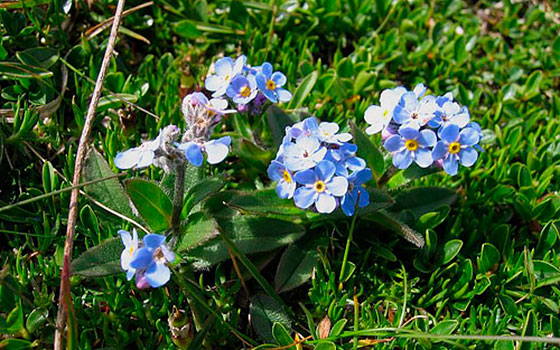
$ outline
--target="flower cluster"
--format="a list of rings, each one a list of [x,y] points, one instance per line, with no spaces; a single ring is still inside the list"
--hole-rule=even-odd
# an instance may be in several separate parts
[[[203,93],[195,92],[183,98],[182,111],[188,128],[181,137],[181,131],[176,125],[170,125],[164,128],[154,140],[144,142],[139,146],[117,154],[114,160],[115,166],[121,169],[142,168],[154,165],[162,168],[167,172],[172,171],[173,167],[182,164],[186,161],[198,167],[202,165],[205,152],[209,164],[217,164],[224,160],[229,152],[229,147],[232,139],[228,136],[215,140],[209,140],[215,126],[221,122],[223,115],[238,112],[228,108],[228,103],[225,99],[217,98],[208,99]]]
[[[369,135],[381,132],[384,139],[384,146],[392,155],[393,165],[400,169],[407,169],[414,161],[419,167],[426,168],[435,163],[443,168],[450,176],[458,173],[458,163],[468,168],[475,163],[478,157],[479,142],[481,135],[480,125],[470,121],[470,115],[466,106],[461,106],[453,100],[451,91],[442,96],[425,95],[426,87],[422,84],[418,84],[413,91],[408,91],[402,87],[384,90],[380,97],[380,105],[369,106],[365,113],[365,120],[370,126],[365,130]]]
[[[214,74],[208,76],[205,81],[205,88],[214,93],[211,95],[215,98],[227,95],[231,100],[237,104],[240,111],[259,109],[267,100],[273,103],[284,102],[291,100],[292,94],[283,87],[286,83],[286,77],[283,73],[273,70],[273,66],[267,62],[263,63],[261,66],[251,67],[246,64],[246,57],[242,55],[238,57],[235,61],[229,57],[225,57],[217,60],[214,64]],[[251,106],[248,105],[253,102]]]
[[[286,134],[277,154],[276,159],[272,161],[268,169],[268,175],[273,181],[277,181],[276,192],[280,198],[293,198],[296,206],[304,209],[314,206],[319,213],[331,213],[340,205],[344,213],[349,216],[353,215],[356,207],[366,207],[369,203],[369,193],[361,186],[372,178],[371,170],[367,168],[364,160],[356,156],[357,146],[349,142],[353,136],[348,133],[339,133],[339,124],[326,122],[319,123],[314,117],[309,117],[303,121],[286,128]]]
[[[175,254],[166,246],[165,241],[166,237],[158,234],[147,234],[143,239],[143,246],[139,245],[138,237],[136,229],[133,229],[132,237],[128,231],[120,230],[118,232],[125,247],[121,254],[121,268],[127,272],[127,279],[130,280],[136,275],[136,284],[138,288],[143,289],[150,287],[155,288],[162,286],[168,282],[170,278],[170,270],[166,263],[175,261]]]

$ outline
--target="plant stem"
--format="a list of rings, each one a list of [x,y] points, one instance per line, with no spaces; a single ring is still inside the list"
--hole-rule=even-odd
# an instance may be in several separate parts
[[[78,206],[79,188],[74,188],[71,193],[64,250],[63,268],[60,277],[59,299],[55,333],[54,338],[54,350],[62,350],[63,346],[63,334],[66,325],[68,329],[67,349],[77,348],[78,331],[75,321],[75,315],[72,301],[70,283],[70,264],[72,253],[74,235],[78,212]],[[81,134],[77,151],[72,185],[75,186],[79,184],[81,177],[84,160],[86,155],[93,123],[98,104],[103,90],[103,86],[115,45],[125,0],[118,0],[111,30],[107,45],[89,106],[86,114],[85,121]]]
[[[179,164],[176,168],[174,188],[173,206],[172,219],[172,229],[175,236],[179,235],[181,219],[180,221],[183,204],[184,193],[185,183],[185,164]]]
[[[353,216],[348,236],[345,249],[342,265],[339,277],[339,290],[342,290],[343,286],[343,280],[346,267],[349,253],[350,245],[352,241],[355,225],[357,218],[357,213],[355,212]]]

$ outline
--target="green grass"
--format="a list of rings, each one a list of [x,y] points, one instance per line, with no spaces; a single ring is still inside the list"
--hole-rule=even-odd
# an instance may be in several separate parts
[[[295,1],[158,1],[125,17],[93,129],[92,143],[110,164],[117,153],[156,135],[161,126],[181,123],[180,98],[202,85],[209,65],[217,56],[245,54],[253,65],[267,60],[286,74],[291,92],[316,71],[316,84],[301,102],[282,106],[293,116],[312,114],[324,121],[336,121],[346,128],[351,120],[364,129],[363,113],[384,88],[424,82],[435,95],[451,91],[484,128],[483,152],[477,164],[453,177],[438,172],[391,191],[395,193],[419,186],[442,186],[458,192],[456,203],[400,214],[399,219],[427,237],[422,250],[373,221],[357,219],[349,260],[355,268],[340,288],[338,279],[351,220],[340,218],[307,225],[305,235],[294,244],[294,257],[312,251],[308,265],[316,267],[310,282],[280,293],[277,302],[262,296],[273,289],[282,250],[237,256],[236,261],[246,279],[245,291],[230,259],[196,272],[185,264],[175,267],[176,278],[164,288],[143,291],[126,281],[125,274],[96,278],[71,277],[80,349],[173,349],[168,323],[173,307],[198,314],[195,347],[241,349],[240,333],[256,344],[272,341],[270,325],[259,331],[272,311],[287,330],[274,326],[275,338],[317,335],[315,328],[328,315],[331,325],[344,326],[329,339],[340,349],[352,349],[355,336],[365,343],[384,338],[375,348],[438,349],[453,348],[514,349],[513,342],[425,338],[389,330],[357,334],[351,331],[405,327],[408,332],[471,335],[560,336],[560,243],[558,234],[560,162],[560,6],[555,2],[425,1],[310,1],[304,6]],[[109,29],[89,38],[86,30],[112,16],[117,1],[94,1],[89,11],[85,2],[47,1],[44,5],[23,1],[19,9],[0,10],[0,108],[15,111],[0,117],[1,170],[0,207],[70,186],[78,138],[104,51]],[[69,191],[0,213],[0,334],[38,348],[52,348],[69,194]],[[275,151],[234,142],[233,155],[217,169],[227,171],[226,190],[252,190],[270,187],[264,171]],[[74,257],[116,234],[126,223],[81,195]],[[48,116],[35,110],[59,97],[66,71],[68,85],[58,108]],[[525,342],[516,344],[518,349],[551,349],[558,345]],[[136,175],[159,181],[164,173],[152,167]],[[124,105],[115,95],[128,100],[153,114]],[[16,348],[18,341],[0,340],[0,348]],[[253,119],[252,128],[264,128],[265,123]],[[142,3],[136,1],[126,3],[126,10]],[[406,208],[407,198],[402,196],[400,204]],[[62,9],[71,3],[68,16]]]

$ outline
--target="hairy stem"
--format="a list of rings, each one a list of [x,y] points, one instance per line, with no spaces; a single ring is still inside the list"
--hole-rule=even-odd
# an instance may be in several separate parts
[[[184,192],[185,184],[185,164],[180,164],[176,166],[175,180],[174,187],[173,205],[172,220],[172,227],[173,233],[176,237],[180,233],[181,219],[180,221],[183,205]]]

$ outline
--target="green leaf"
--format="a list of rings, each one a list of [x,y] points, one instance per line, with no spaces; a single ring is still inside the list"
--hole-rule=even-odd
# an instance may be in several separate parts
[[[288,107],[291,109],[296,109],[302,106],[305,99],[311,92],[314,86],[317,81],[318,75],[318,71],[314,71],[306,76],[302,81],[295,91]]]
[[[538,94],[543,75],[541,71],[540,70],[536,70],[528,77],[526,83],[525,81],[524,90],[524,97],[525,99],[529,99],[537,95]]]
[[[41,68],[46,69],[50,68],[59,58],[59,54],[57,50],[49,47],[35,47],[37,48],[32,48],[21,51],[16,52],[16,57],[24,64]]]
[[[534,315],[533,310],[529,309],[523,328],[521,336],[536,336],[538,330],[537,321]],[[518,348],[520,350],[530,350],[534,348],[534,342],[520,342]]]
[[[77,275],[89,277],[98,277],[110,275],[122,272],[122,269],[120,265],[120,256],[124,248],[120,238],[116,237],[105,241],[81,254],[78,258],[72,261],[71,268],[72,275]]]
[[[347,319],[344,318],[339,320],[332,326],[330,333],[330,337],[336,337],[341,334],[344,329],[347,323]]]
[[[500,261],[501,255],[497,248],[493,245],[489,243],[484,243],[482,247],[481,254],[478,260],[479,269],[479,273],[485,273],[491,270]]]
[[[225,186],[224,175],[217,175],[219,176],[208,177],[203,179],[191,187],[188,191],[186,195],[185,203],[183,208],[183,212],[186,216],[196,205],[204,200],[209,196],[217,192]]]
[[[458,254],[461,249],[463,245],[462,241],[458,239],[454,239],[447,242],[445,244],[443,248],[443,253],[442,264],[446,264],[450,262]]]
[[[267,120],[273,139],[275,148],[277,148],[281,145],[283,138],[285,134],[285,128],[294,124],[295,122],[292,117],[276,106],[272,105],[267,110]]]
[[[219,219],[218,222],[222,232],[227,233],[233,242],[243,253],[248,254],[272,250],[294,242],[302,236],[305,231],[304,227],[291,222],[272,218],[247,216],[235,216],[230,219]],[[206,267],[231,258],[226,245],[220,238],[217,238],[191,250],[189,257],[195,260],[195,267]]]
[[[0,80],[2,77],[15,78],[40,79],[48,78],[53,76],[53,73],[45,69],[38,67],[30,66],[25,64],[14,62],[0,62]]]
[[[356,269],[356,265],[352,262],[351,261],[347,261],[347,266],[345,267],[344,274],[343,276],[340,276],[340,282],[344,283],[348,281],[352,276]]]
[[[178,239],[175,250],[180,253],[191,249],[219,235],[218,225],[216,221],[203,212],[198,212],[189,216],[187,222]]]
[[[41,328],[46,324],[47,320],[48,313],[46,311],[39,308],[36,308],[31,311],[28,316],[26,322],[26,329],[31,333],[33,333]]]
[[[505,294],[500,294],[498,297],[499,302],[501,305],[503,310],[507,313],[513,316],[517,316],[518,312],[517,307],[514,300],[509,296]]]
[[[293,339],[288,331],[281,323],[276,322],[273,324],[272,331],[273,337],[276,343],[281,346],[286,348],[283,349],[290,350],[296,350],[296,346],[295,345],[291,346],[288,346],[294,343],[294,339]]]
[[[110,208],[123,215],[130,218],[134,216],[129,203],[129,199],[117,178],[107,180],[84,187],[84,191],[93,198]],[[84,182],[106,177],[114,175],[106,161],[100,153],[96,149],[92,148],[86,159],[84,169],[82,176]]]
[[[415,164],[406,169],[398,171],[391,177],[387,183],[387,188],[395,188],[403,186],[414,180],[439,172],[441,169],[437,167],[421,168]]]
[[[350,58],[346,57],[347,58],[344,58],[338,63],[337,68],[337,73],[340,77],[345,78],[349,78],[353,76],[354,74],[354,69],[353,64]]]
[[[21,304],[21,301],[18,297],[15,307],[12,303],[9,308],[14,307],[9,313],[4,321],[3,316],[0,320],[0,334],[16,334],[24,330],[24,321],[23,308]]]
[[[354,141],[358,148],[357,155],[363,158],[371,169],[376,177],[380,177],[384,170],[384,163],[383,156],[377,147],[373,143],[367,135],[359,128],[358,128],[354,122],[350,121],[349,124],[351,128],[354,137]]]
[[[274,340],[272,333],[272,328],[274,323],[281,323],[286,329],[291,329],[291,322],[287,314],[283,311],[281,306],[277,301],[270,297],[265,295],[257,295],[251,298],[250,308],[250,312],[252,327],[260,338],[268,342],[273,342]]]
[[[34,345],[30,342],[26,340],[18,339],[5,339],[0,342],[0,349],[5,350],[24,350],[31,349]]]
[[[126,181],[125,185],[128,193],[132,201],[136,208],[153,232],[159,232],[167,230],[171,227],[172,209],[172,203],[168,196],[164,193],[158,185],[149,181],[141,179],[131,179]]]
[[[395,205],[390,208],[393,211],[410,210],[417,218],[424,214],[444,206],[453,204],[456,199],[456,193],[452,190],[440,187],[419,187],[401,192],[395,199]]]
[[[275,288],[279,293],[291,290],[301,285],[311,278],[317,258],[317,253],[315,249],[305,251],[301,249],[296,245],[290,245],[285,251],[279,261],[275,277]]]
[[[248,192],[232,192],[232,199],[227,204],[231,207],[241,212],[249,213],[257,215],[287,215],[291,216],[300,215],[305,215],[304,211],[296,207],[291,200],[279,198],[274,189],[267,189]]]
[[[515,349],[514,342],[510,340],[506,340],[508,341],[496,341],[494,345],[494,350],[513,350]]]
[[[434,327],[430,330],[431,335],[432,334],[443,335],[451,335],[458,325],[458,321],[456,320],[446,320],[440,322]]]
[[[336,346],[333,342],[329,341],[323,340],[316,345],[314,349],[317,350],[336,350]]]

